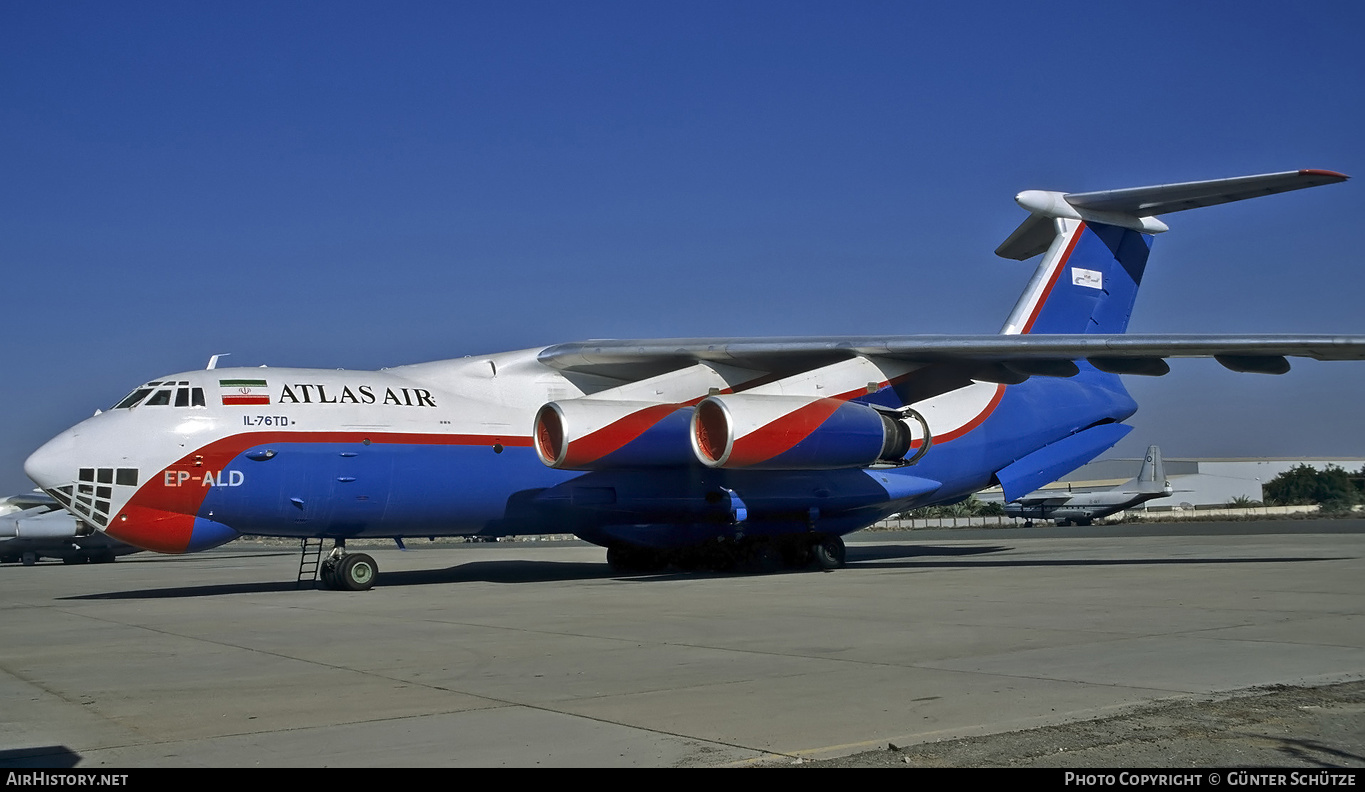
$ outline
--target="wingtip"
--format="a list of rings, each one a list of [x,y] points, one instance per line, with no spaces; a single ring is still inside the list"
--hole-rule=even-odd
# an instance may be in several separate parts
[[[1331,182],[1338,182],[1350,179],[1348,175],[1333,171],[1322,169],[1300,169],[1299,174],[1304,175],[1319,176],[1327,179]]]

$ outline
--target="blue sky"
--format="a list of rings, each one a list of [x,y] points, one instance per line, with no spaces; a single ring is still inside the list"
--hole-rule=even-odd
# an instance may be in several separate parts
[[[0,258],[6,298],[0,349],[0,494],[28,489],[21,460],[49,437],[158,375],[203,367],[210,354],[232,352],[225,364],[370,368],[590,338],[996,332],[1033,268],[991,254],[1025,215],[1011,200],[1020,189],[1096,190],[1310,167],[1365,176],[1364,5],[1357,3],[1044,3],[563,2],[5,3],[0,6]],[[1157,239],[1131,332],[1364,332],[1358,226],[1365,213],[1365,177],[1340,185],[1166,217],[1173,230]],[[1169,377],[1127,379],[1142,408],[1115,455],[1136,455],[1155,442],[1170,456],[1365,456],[1365,364],[1301,362],[1283,378],[1230,373],[1210,361],[1176,361]]]

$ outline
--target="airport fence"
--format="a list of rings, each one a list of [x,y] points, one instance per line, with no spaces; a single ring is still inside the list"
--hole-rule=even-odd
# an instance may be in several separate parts
[[[1319,511],[1317,504],[1303,506],[1253,507],[1240,508],[1201,507],[1142,510],[1120,512],[1098,521],[1097,524],[1116,524],[1126,522],[1167,522],[1215,519],[1224,520],[1261,519],[1313,514]],[[943,517],[908,519],[891,518],[877,523],[869,530],[904,530],[978,528],[1021,528],[1027,520],[1022,518],[997,515],[968,517]],[[1033,520],[1038,524],[1052,524],[1047,520]]]

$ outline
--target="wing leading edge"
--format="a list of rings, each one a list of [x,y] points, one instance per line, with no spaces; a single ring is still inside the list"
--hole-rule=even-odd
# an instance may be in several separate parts
[[[956,363],[982,369],[986,381],[1021,381],[1014,379],[993,379],[986,370],[996,366],[1020,376],[1068,376],[1075,373],[1075,361],[1086,360],[1099,369],[1115,373],[1160,375],[1168,372],[1167,358],[1214,358],[1230,370],[1263,373],[1283,373],[1288,370],[1287,357],[1302,357],[1325,361],[1365,360],[1365,335],[1283,335],[1079,334],[1075,335],[929,335],[728,339],[720,338],[599,340],[558,344],[540,351],[538,361],[560,371],[597,374],[620,379],[641,379],[698,363],[722,363],[750,370],[784,374],[813,368],[856,357],[882,358],[917,364]]]

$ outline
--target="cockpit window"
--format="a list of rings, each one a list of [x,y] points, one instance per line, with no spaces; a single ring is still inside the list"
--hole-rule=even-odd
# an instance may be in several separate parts
[[[151,392],[151,388],[138,388],[115,406],[115,409],[131,408],[137,404]]]
[[[153,383],[139,388],[119,402],[113,409],[127,409],[139,406],[167,406],[173,403],[175,407],[206,407],[206,399],[203,387],[190,387],[188,382],[165,381],[160,383]],[[179,386],[172,389],[165,386]],[[152,387],[158,385],[162,387]]]

